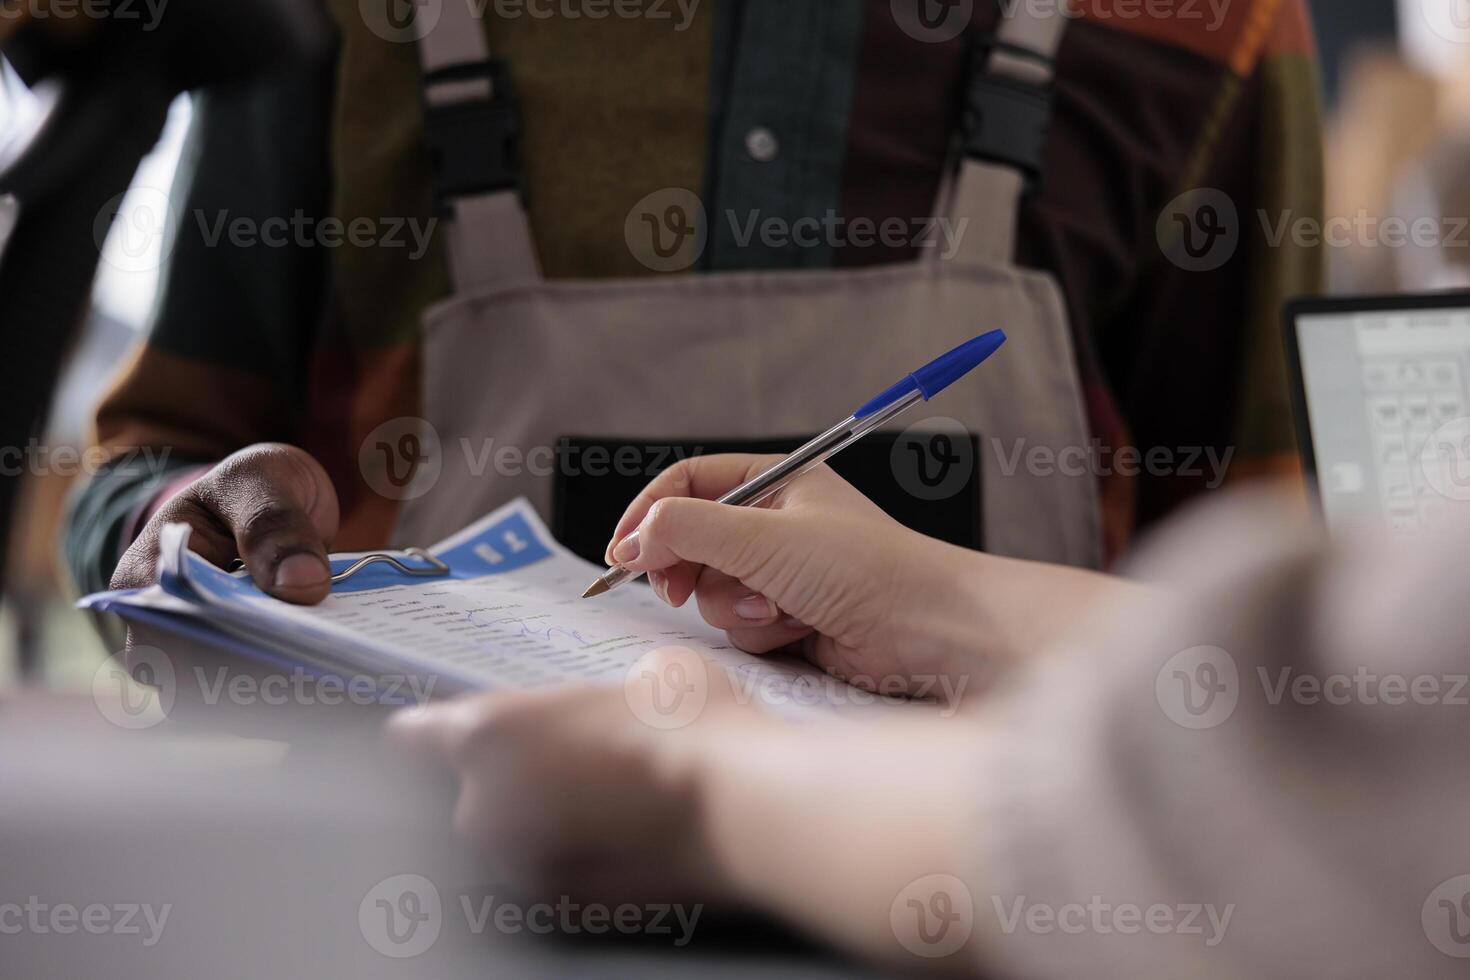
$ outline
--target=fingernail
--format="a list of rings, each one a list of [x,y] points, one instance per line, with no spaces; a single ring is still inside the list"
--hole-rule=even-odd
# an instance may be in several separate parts
[[[668,584],[667,575],[661,570],[654,570],[648,574],[649,584],[657,596],[663,601],[667,603],[669,601],[667,589]]]
[[[328,568],[320,558],[308,553],[298,553],[286,557],[278,566],[274,581],[275,589],[299,589],[319,585],[330,577]]]
[[[639,539],[639,532],[635,530],[621,541],[613,550],[613,559],[620,564],[626,564],[637,559],[641,550],[641,545]]]
[[[754,622],[764,622],[772,618],[775,614],[774,605],[765,597],[753,593],[743,597],[735,603],[734,610],[740,618]]]

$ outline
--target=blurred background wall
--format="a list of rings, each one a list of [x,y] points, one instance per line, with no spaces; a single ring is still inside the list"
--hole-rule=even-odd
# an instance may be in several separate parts
[[[1323,71],[1331,105],[1327,135],[1327,215],[1336,221],[1337,240],[1329,249],[1331,291],[1344,294],[1470,287],[1470,230],[1464,227],[1470,208],[1470,4],[1467,0],[1337,0],[1317,1],[1313,13],[1323,45]],[[1407,242],[1398,232],[1408,228]]]
[[[1324,97],[1330,105],[1335,103],[1341,61],[1351,51],[1366,45],[1393,45],[1398,35],[1398,11],[1393,0],[1314,0],[1312,14],[1321,54]]]

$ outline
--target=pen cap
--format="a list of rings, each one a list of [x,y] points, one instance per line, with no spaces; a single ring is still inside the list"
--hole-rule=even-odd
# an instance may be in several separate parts
[[[932,398],[991,356],[1007,340],[1003,330],[994,330],[964,343],[913,373],[912,378],[926,400]]]
[[[935,396],[988,358],[1006,342],[1006,334],[1001,330],[993,330],[964,343],[907,376],[862,406],[854,413],[854,417],[860,419],[879,411],[904,395],[915,390],[920,391],[926,401]]]

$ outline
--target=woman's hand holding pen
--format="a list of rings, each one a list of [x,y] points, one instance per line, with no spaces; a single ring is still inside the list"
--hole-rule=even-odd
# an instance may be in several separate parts
[[[677,607],[693,596],[704,619],[727,632],[733,645],[755,654],[789,650],[857,686],[933,695],[975,693],[1009,665],[1061,640],[1094,603],[1134,587],[1095,573],[992,556],[944,544],[904,528],[824,465],[806,474],[758,508],[715,504],[714,499],[762,471],[779,457],[726,455],[687,459],[658,476],[628,507],[608,548],[606,559],[646,573],[657,595]]]
[[[767,468],[778,457],[725,455],[687,459],[657,477],[628,507],[608,548],[608,560],[648,574],[654,591],[673,606],[681,606],[693,595],[706,622],[726,630],[733,645],[756,655],[792,649],[839,678],[887,693],[933,688],[937,677],[959,679],[986,667],[987,654],[963,626],[968,617],[956,580],[962,553],[902,527],[825,466],[814,469],[756,508],[717,504],[713,500]],[[965,691],[968,682],[944,685],[947,690]]]

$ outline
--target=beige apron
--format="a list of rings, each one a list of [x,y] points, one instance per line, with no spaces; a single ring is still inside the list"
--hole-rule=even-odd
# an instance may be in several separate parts
[[[562,436],[603,434],[655,444],[660,439],[765,439],[820,432],[916,367],[984,331],[1004,328],[1010,341],[982,368],[898,421],[900,430],[927,419],[952,432],[956,421],[979,438],[985,548],[993,553],[1096,567],[1101,543],[1095,478],[1083,467],[1058,467],[1055,454],[1088,446],[1089,434],[1066,313],[1051,276],[1017,268],[1011,263],[1017,208],[1025,180],[1017,169],[965,158],[945,194],[955,229],[966,219],[957,254],[943,259],[933,247],[917,261],[851,270],[736,272],[593,281],[546,281],[540,274],[526,213],[513,189],[453,198],[449,242],[456,295],[426,312],[422,354],[424,415],[439,444],[432,491],[405,501],[393,539],[400,546],[433,542],[517,496],[526,495],[549,517],[553,481],[547,461]],[[444,3],[439,23],[420,41],[428,108],[491,96],[492,82],[455,69],[488,60],[483,32],[464,3]],[[1045,84],[1066,17],[1027,19],[1024,4],[1005,21],[987,67],[988,77]]]

